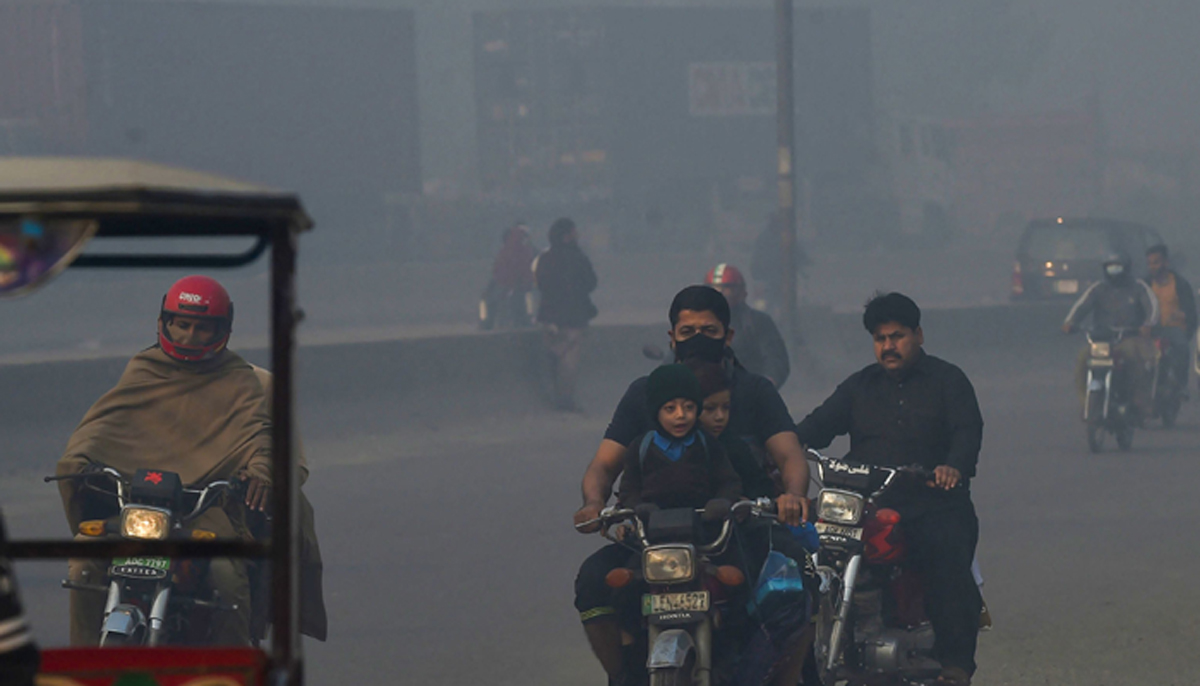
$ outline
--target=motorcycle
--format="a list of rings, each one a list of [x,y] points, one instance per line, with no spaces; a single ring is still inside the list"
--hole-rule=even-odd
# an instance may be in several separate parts
[[[647,658],[646,663],[650,686],[709,686],[722,680],[714,676],[717,638],[713,633],[726,623],[734,590],[746,582],[745,573],[735,565],[713,565],[711,560],[724,552],[731,538],[734,518],[744,513],[751,516],[774,517],[774,503],[766,498],[755,501],[741,501],[723,511],[680,509],[629,509],[605,508],[597,519],[576,525],[581,529],[600,524],[602,534],[610,540],[627,545],[641,563],[615,569],[605,577],[608,587],[629,592],[642,590],[641,607],[646,633]],[[720,532],[707,543],[705,523],[721,524]]]
[[[1174,371],[1176,367],[1171,362],[1173,356],[1187,353],[1176,349],[1169,339],[1162,337],[1155,337],[1155,356],[1151,396],[1154,416],[1160,418],[1165,429],[1174,427],[1184,398],[1188,381],[1186,377],[1179,379]]]
[[[208,560],[183,560],[160,557],[124,557],[111,560],[104,583],[63,580],[62,587],[71,590],[106,594],[106,600],[100,638],[100,647],[130,646],[201,645],[208,643],[206,613],[238,610],[238,606],[222,603],[219,597],[201,598],[206,592],[202,583]],[[215,533],[185,526],[220,501],[221,494],[238,492],[242,486],[228,481],[215,481],[200,489],[184,488],[177,473],[157,470],[138,470],[130,480],[108,466],[96,470],[60,477],[45,477],[44,481],[83,480],[85,488],[115,501],[119,513],[104,519],[87,520],[80,523],[79,533],[93,537],[115,536],[127,539],[158,540],[185,538],[208,540],[217,538]]]
[[[1120,451],[1131,450],[1134,433],[1135,412],[1132,374],[1137,372],[1127,361],[1114,354],[1115,349],[1128,333],[1137,331],[1133,329],[1113,329],[1105,331],[1094,330],[1086,332],[1089,347],[1086,368],[1085,396],[1083,413],[1089,450],[1095,454],[1102,450],[1106,434],[1113,433]]]
[[[817,610],[814,653],[821,684],[832,686],[837,682],[918,684],[933,683],[942,667],[933,657],[934,631],[925,613],[921,582],[916,570],[906,564],[906,548],[898,511],[879,505],[881,497],[899,487],[923,488],[934,473],[921,467],[896,468],[859,465],[826,457],[810,450],[817,460],[821,489],[818,494],[816,527],[821,542],[817,570],[822,590]]]

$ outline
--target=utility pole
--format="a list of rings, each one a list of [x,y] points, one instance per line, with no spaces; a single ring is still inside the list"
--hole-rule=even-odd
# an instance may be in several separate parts
[[[782,281],[781,326],[784,337],[790,345],[795,346],[798,339],[797,288],[795,251],[797,220],[795,201],[794,98],[793,0],[775,0],[777,64],[778,211],[777,224],[780,231],[780,245],[782,261]]]

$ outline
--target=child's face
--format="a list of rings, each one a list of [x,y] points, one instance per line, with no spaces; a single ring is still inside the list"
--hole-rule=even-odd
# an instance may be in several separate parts
[[[683,398],[677,398],[665,403],[658,411],[658,421],[661,427],[674,438],[681,438],[689,433],[695,425],[697,414],[697,407],[694,401]]]
[[[728,424],[731,404],[731,392],[727,389],[713,394],[704,399],[700,415],[700,422],[704,429],[714,437],[719,437]]]

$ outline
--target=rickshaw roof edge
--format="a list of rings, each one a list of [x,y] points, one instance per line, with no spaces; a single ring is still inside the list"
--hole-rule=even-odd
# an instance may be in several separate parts
[[[311,229],[312,223],[296,194],[190,169],[121,158],[32,157],[0,157],[0,214],[19,214],[124,215],[203,216],[219,222],[222,218],[239,219],[289,219],[297,230]]]

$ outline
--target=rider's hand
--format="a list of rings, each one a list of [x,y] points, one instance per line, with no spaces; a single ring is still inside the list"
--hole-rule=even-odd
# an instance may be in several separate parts
[[[603,507],[603,503],[587,503],[574,514],[574,523],[577,529],[581,533],[593,533],[599,530],[600,526],[600,522],[595,522],[585,527],[578,526],[596,519],[599,517]]]
[[[941,465],[936,468],[934,474],[935,477],[933,481],[927,482],[927,486],[940,488],[944,490],[950,490],[956,487],[960,482],[962,477],[960,472],[955,468],[945,465]]]
[[[807,498],[785,493],[777,498],[777,520],[789,525],[794,526],[809,520],[809,502]]]
[[[1071,334],[1074,330],[1074,326],[1069,323],[1064,323],[1062,326],[1062,330],[1064,334]]]
[[[259,478],[243,474],[240,480],[249,482],[246,488],[246,494],[245,503],[250,510],[266,511],[269,503],[269,498],[271,491],[271,485],[269,482]]]

